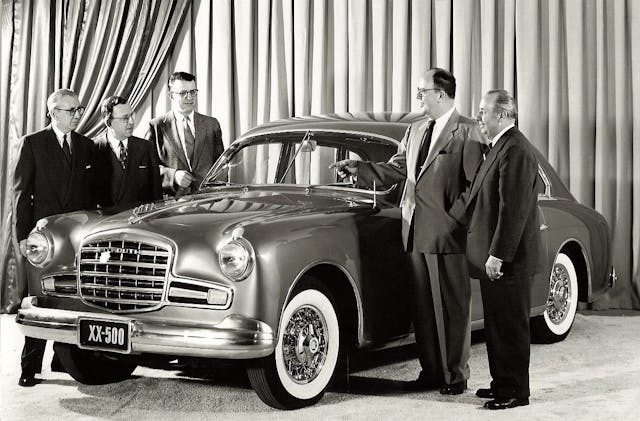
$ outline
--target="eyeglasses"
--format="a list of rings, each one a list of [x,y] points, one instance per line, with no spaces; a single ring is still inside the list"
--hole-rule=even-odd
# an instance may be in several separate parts
[[[119,117],[112,117],[112,120],[122,120],[124,121],[135,120],[136,116],[135,112],[130,114]]]
[[[190,94],[191,97],[193,97],[197,96],[198,90],[199,89],[195,89],[191,90],[187,90],[178,92],[173,91],[169,93],[178,95],[183,98],[187,98]]]
[[[85,108],[84,106],[81,106],[77,107],[68,109],[64,109],[56,107],[53,108],[59,110],[61,111],[64,111],[68,113],[72,116],[77,114],[80,116],[82,116],[84,114]]]
[[[417,92],[416,99],[420,100],[421,99],[425,96],[428,91],[441,91],[441,89],[437,88],[431,88],[427,89],[421,88],[417,88]]]

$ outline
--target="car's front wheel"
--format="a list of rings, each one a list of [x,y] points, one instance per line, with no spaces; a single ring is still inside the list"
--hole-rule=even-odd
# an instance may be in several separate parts
[[[122,381],[130,377],[137,366],[136,364],[111,358],[106,354],[88,350],[81,349],[74,345],[63,343],[54,343],[54,349],[67,373],[77,381],[84,384],[95,385],[112,383]]]
[[[576,271],[574,265],[569,256],[563,253],[558,253],[555,260],[551,271],[550,278],[549,293],[547,303],[547,307],[543,314],[532,320],[532,334],[534,342],[543,343],[552,343],[560,341],[567,337],[574,321],[577,308],[578,298],[578,283]]]
[[[329,291],[316,279],[307,277],[286,305],[281,318],[278,331],[278,340],[275,351],[272,355],[261,359],[248,368],[248,374],[252,387],[263,401],[270,406],[280,409],[294,409],[314,404],[321,398],[336,368],[340,344],[340,329],[334,301]]]

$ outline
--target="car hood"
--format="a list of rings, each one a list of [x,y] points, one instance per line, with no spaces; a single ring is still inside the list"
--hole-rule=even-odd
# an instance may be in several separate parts
[[[90,212],[78,212],[61,216],[56,221],[56,225],[64,225],[80,237],[105,231],[136,230],[151,231],[156,234],[172,238],[201,233],[214,230],[228,232],[238,227],[243,227],[251,224],[272,222],[290,217],[314,214],[325,214],[371,208],[373,202],[372,195],[351,189],[310,188],[276,188],[270,189],[245,187],[243,188],[218,188],[211,192],[142,205],[136,208],[120,212],[114,209],[106,209]]]

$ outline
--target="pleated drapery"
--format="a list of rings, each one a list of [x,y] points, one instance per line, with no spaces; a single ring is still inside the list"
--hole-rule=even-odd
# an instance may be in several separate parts
[[[77,131],[91,137],[103,129],[99,109],[102,99],[110,95],[120,95],[128,98],[135,109],[148,94],[174,40],[190,3],[186,0],[114,0],[108,1],[70,0],[40,1],[2,0],[2,61],[0,73],[2,107],[0,114],[2,197],[0,208],[3,228],[9,226],[11,206],[11,187],[15,162],[21,136],[41,129],[46,125],[46,98],[54,89],[69,88],[75,91],[86,110]],[[10,230],[3,229],[0,233],[0,262],[3,266],[4,279],[18,279],[11,282],[3,281],[0,286],[2,308],[15,308],[25,287],[22,260],[13,257]]]
[[[578,201],[603,213],[612,228],[615,265],[619,276],[618,287],[597,303],[595,307],[639,308],[640,250],[640,1],[630,0],[190,0],[182,25],[166,55],[148,66],[146,72],[156,71],[158,76],[134,98],[139,122],[136,133],[143,136],[149,119],[169,109],[166,81],[174,70],[191,71],[198,76],[199,111],[218,117],[226,144],[253,126],[283,117],[336,112],[417,110],[415,91],[418,78],[425,69],[437,66],[452,70],[458,81],[456,104],[462,114],[473,115],[485,90],[501,87],[512,92],[520,103],[519,127],[552,163]],[[21,114],[27,119],[43,113],[44,82],[24,87]],[[106,86],[91,96],[92,83],[80,84],[83,62],[76,59],[72,72],[60,72],[92,99],[107,92]],[[111,59],[118,63],[139,66],[127,51],[113,50]],[[51,69],[33,69],[28,78],[36,81],[45,77]],[[14,25],[36,25],[34,18],[14,17]],[[33,53],[13,51],[25,61],[34,60]],[[93,116],[84,119],[82,129],[91,130]],[[4,151],[16,148],[15,138],[2,146]],[[22,125],[19,134],[34,130],[36,126]],[[51,33],[58,33],[58,25],[46,21]],[[22,32],[13,30],[15,47]],[[71,38],[68,42],[80,49],[80,42]],[[3,172],[9,163],[3,154]]]

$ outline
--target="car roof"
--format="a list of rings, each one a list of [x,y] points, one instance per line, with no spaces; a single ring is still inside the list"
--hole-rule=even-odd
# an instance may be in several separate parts
[[[415,113],[397,112],[359,112],[355,113],[338,113],[319,116],[311,116],[295,117],[266,123],[248,131],[240,137],[243,138],[275,132],[291,131],[320,130],[343,131],[369,133],[394,139],[400,141],[403,137],[409,125],[423,118],[422,114]]]

